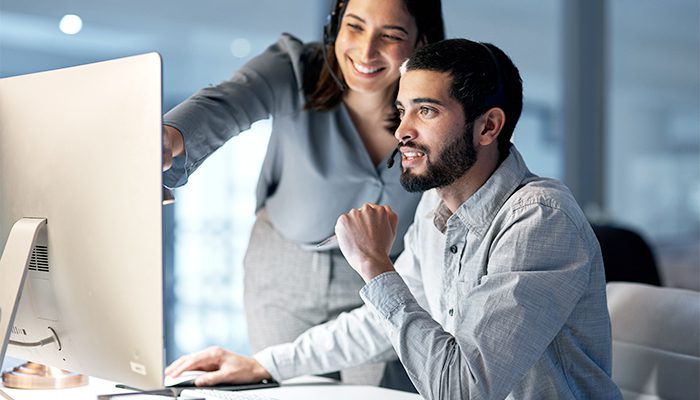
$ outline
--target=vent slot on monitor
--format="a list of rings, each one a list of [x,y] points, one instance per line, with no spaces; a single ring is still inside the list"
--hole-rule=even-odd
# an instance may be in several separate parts
[[[48,250],[47,246],[35,245],[32,252],[29,264],[29,270],[49,273]]]
[[[13,325],[12,330],[12,334],[26,336],[27,334],[26,330]]]

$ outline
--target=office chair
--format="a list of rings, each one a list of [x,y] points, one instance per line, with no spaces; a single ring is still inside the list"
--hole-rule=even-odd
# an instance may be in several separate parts
[[[629,229],[612,225],[602,225],[592,224],[593,229],[601,248],[605,268],[606,282],[619,281],[643,283],[658,286],[662,285],[660,279],[655,259],[651,248],[639,234]]]
[[[625,400],[638,399],[650,400],[657,399],[700,399],[700,292],[676,288],[662,287],[633,283],[614,282],[607,285],[607,298],[612,327],[612,378],[621,390]]]

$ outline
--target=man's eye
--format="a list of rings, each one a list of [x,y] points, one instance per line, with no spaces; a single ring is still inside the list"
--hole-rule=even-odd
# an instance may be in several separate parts
[[[428,107],[421,107],[419,111],[420,115],[424,117],[432,117],[435,115],[436,111],[436,110],[433,109]]]
[[[404,115],[405,111],[402,109],[397,109],[397,111],[399,119],[402,119]]]

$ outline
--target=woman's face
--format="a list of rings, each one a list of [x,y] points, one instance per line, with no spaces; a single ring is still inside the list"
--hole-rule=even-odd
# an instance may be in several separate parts
[[[417,41],[417,30],[414,19],[405,8],[404,0],[350,0],[345,10],[335,44],[335,54],[346,83],[351,90],[363,93],[375,93],[385,91],[395,83],[399,77],[399,68],[402,62],[410,56]]]

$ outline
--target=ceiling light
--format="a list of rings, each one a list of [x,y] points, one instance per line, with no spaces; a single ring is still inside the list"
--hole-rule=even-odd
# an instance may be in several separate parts
[[[59,24],[59,27],[62,32],[68,35],[72,35],[76,34],[81,31],[82,27],[82,20],[79,16],[72,14],[68,14],[63,16]]]

